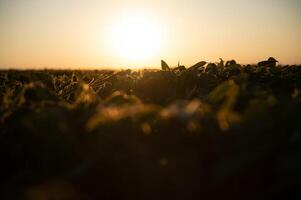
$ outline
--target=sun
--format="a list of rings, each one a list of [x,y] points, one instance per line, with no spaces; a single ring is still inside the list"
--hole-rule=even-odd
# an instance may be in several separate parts
[[[162,46],[163,38],[163,33],[159,23],[154,20],[153,18],[149,18],[140,14],[141,15],[129,15],[121,18],[113,23],[112,24],[109,34],[110,45],[114,52],[123,58],[132,61],[140,61],[150,59],[155,56],[158,55]]]

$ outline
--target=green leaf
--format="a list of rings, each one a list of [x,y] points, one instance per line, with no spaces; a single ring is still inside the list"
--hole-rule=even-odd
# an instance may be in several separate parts
[[[163,60],[161,60],[161,66],[162,70],[167,71],[171,70],[170,69],[167,63]]]
[[[189,68],[189,70],[196,70],[202,67],[208,63],[205,61],[201,61],[197,63]]]

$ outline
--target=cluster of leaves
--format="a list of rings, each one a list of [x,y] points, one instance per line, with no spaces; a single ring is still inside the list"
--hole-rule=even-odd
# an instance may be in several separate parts
[[[182,65],[172,68],[162,60],[162,70],[119,71],[107,70],[82,71],[78,70],[11,71],[0,71],[0,122],[1,187],[0,195],[1,199],[171,199],[219,199],[224,198],[239,199],[270,198],[282,197],[288,199],[294,195],[300,195],[297,187],[301,180],[301,123],[301,66],[295,66],[257,65],[240,65],[233,60],[225,62],[221,59],[219,63],[209,63],[202,61],[188,68]]]

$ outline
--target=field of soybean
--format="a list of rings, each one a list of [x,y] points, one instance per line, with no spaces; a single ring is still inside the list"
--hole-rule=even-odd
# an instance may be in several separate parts
[[[300,186],[301,182],[301,66],[277,65],[271,58],[255,65],[240,65],[234,60],[209,63],[202,61],[192,66],[180,65],[171,68],[165,61],[161,61],[162,69],[114,70],[0,70],[0,199],[56,200],[143,199],[147,200],[162,199],[293,199],[301,198]]]

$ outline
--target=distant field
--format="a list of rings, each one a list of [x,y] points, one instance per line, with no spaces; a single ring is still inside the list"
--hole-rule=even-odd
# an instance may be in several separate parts
[[[0,183],[0,199],[52,199],[56,200],[67,199],[203,199],[288,199],[301,198],[300,186],[301,182],[301,66],[277,66],[264,63],[257,65],[239,65],[234,60],[224,63],[221,59],[220,63],[209,63],[202,62],[190,67],[178,66],[172,69],[162,60],[162,70],[132,70],[112,71],[106,70],[82,71],[76,70],[0,71],[0,156],[1,160]]]

